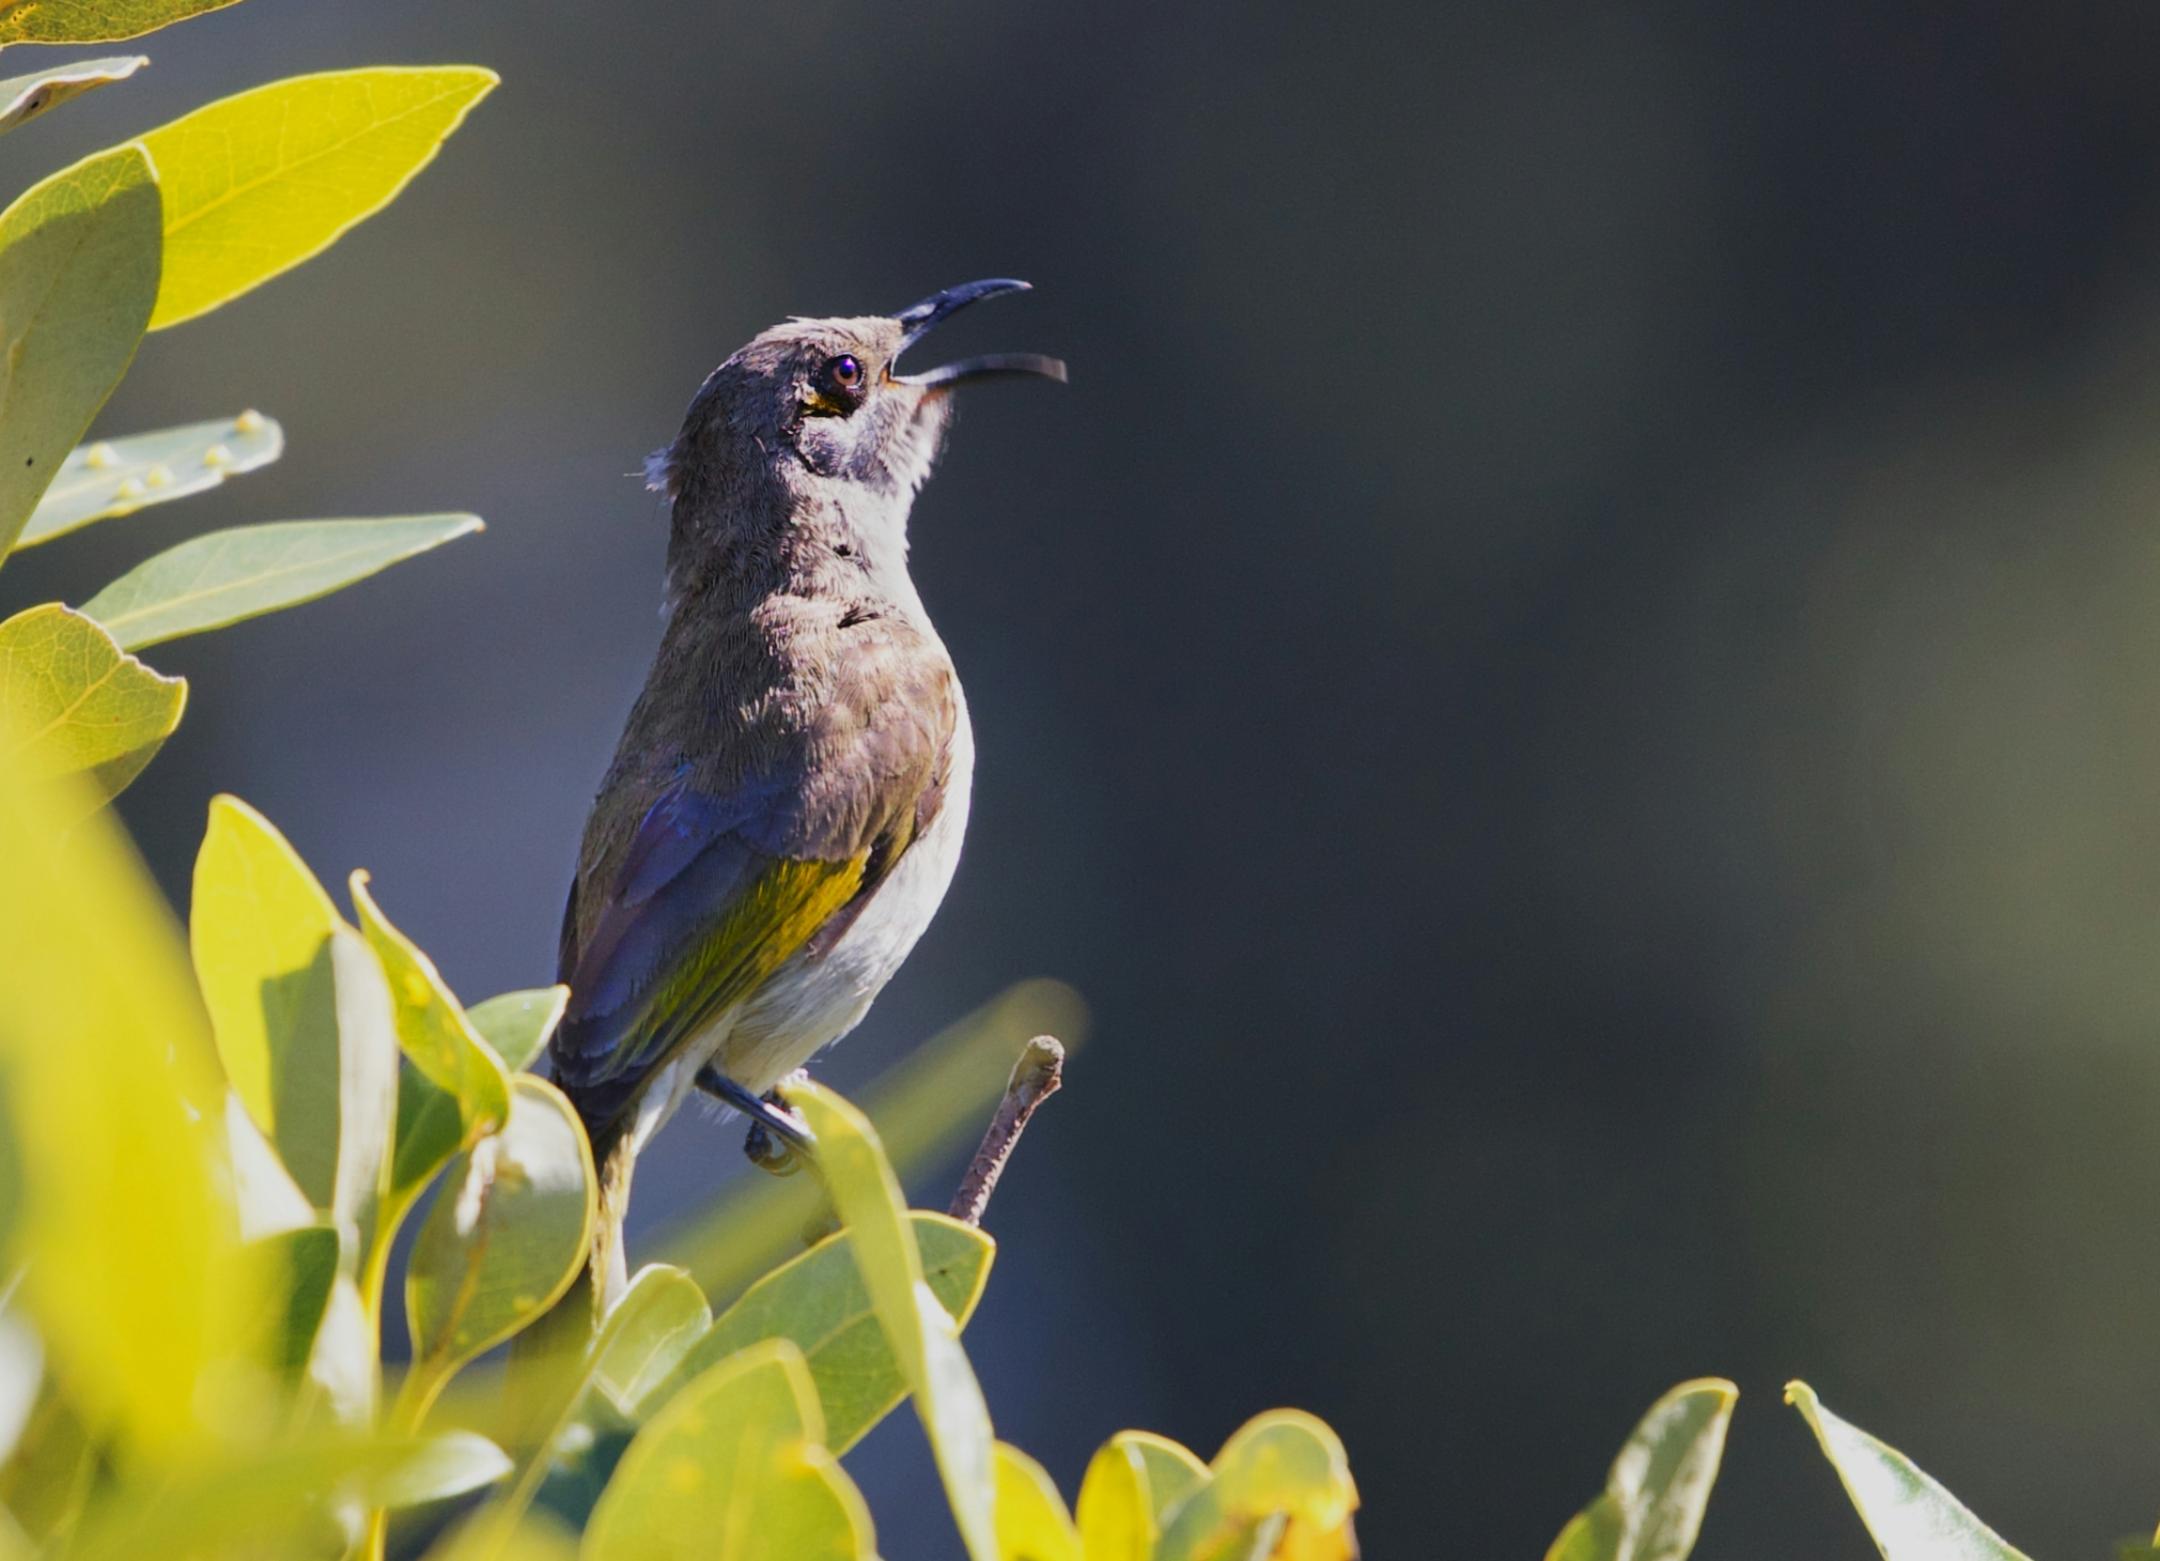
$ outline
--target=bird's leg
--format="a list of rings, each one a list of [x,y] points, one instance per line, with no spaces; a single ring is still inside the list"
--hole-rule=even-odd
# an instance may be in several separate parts
[[[751,1123],[744,1150],[752,1162],[776,1174],[790,1174],[800,1166],[800,1156],[809,1150],[814,1141],[806,1125],[784,1103],[777,1087],[761,1098],[708,1062],[695,1077],[696,1088],[749,1117]]]

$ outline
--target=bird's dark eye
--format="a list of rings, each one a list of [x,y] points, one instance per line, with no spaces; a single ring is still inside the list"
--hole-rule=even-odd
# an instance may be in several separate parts
[[[808,411],[829,416],[848,416],[866,399],[868,375],[861,360],[856,355],[843,353],[827,358],[818,367],[811,384]]]

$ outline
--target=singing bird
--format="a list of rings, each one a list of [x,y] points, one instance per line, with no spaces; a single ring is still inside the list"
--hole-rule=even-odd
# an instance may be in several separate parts
[[[967,304],[1028,285],[997,278],[950,288],[892,316],[791,320],[761,333],[707,376],[673,441],[648,462],[648,478],[671,510],[662,641],[590,814],[562,928],[558,974],[572,994],[550,1048],[554,1076],[583,1118],[601,1174],[601,1217],[592,1259],[596,1304],[608,1306],[626,1283],[621,1229],[635,1157],[695,1089],[752,1118],[754,1128],[799,1143],[800,1125],[770,1097],[778,1083],[856,1025],[924,932],[954,876],[969,805],[974,744],[960,681],[907,570],[909,510],[939,456],[956,386],[1005,375],[1066,378],[1062,362],[1032,354],[992,354],[906,374],[897,361],[922,336]]]

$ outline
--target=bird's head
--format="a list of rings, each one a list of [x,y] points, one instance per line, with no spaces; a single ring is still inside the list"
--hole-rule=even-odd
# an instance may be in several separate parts
[[[675,503],[679,533],[686,521],[701,530],[733,529],[733,521],[706,512],[718,507],[742,514],[769,511],[776,498],[791,514],[876,530],[903,529],[909,504],[936,462],[950,408],[950,393],[960,385],[1008,375],[1066,379],[1062,361],[1026,353],[986,354],[922,371],[904,370],[900,360],[914,343],[955,312],[982,298],[1027,289],[1029,283],[992,278],[949,288],[891,316],[793,319],[761,333],[712,372],[695,397],[677,439],[648,462],[649,483]]]

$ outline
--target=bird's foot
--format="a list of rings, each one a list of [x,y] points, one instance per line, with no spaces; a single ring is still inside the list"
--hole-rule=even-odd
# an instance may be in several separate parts
[[[696,1087],[751,1119],[744,1152],[753,1163],[774,1174],[787,1175],[799,1169],[814,1140],[805,1122],[785,1103],[777,1087],[760,1098],[709,1063],[696,1075]]]

